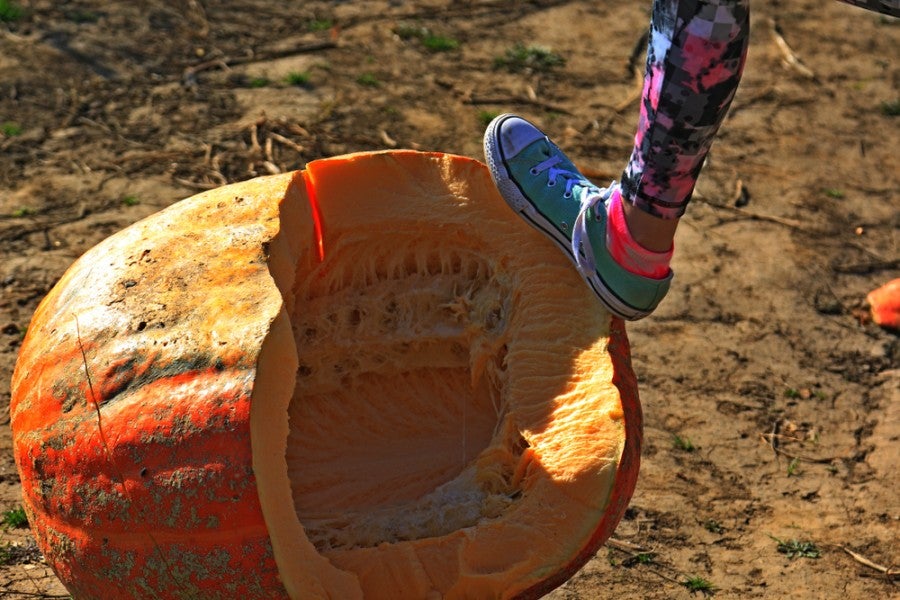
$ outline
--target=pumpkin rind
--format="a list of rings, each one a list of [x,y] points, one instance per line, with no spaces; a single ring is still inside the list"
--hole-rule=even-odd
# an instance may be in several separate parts
[[[177,204],[105,240],[80,258],[46,297],[34,315],[14,372],[11,412],[16,458],[22,482],[24,504],[41,550],[65,586],[78,598],[151,597],[163,589],[168,597],[285,596],[258,501],[249,438],[250,401],[258,355],[269,326],[282,306],[282,298],[271,282],[265,249],[279,233],[279,203],[299,190],[294,174],[254,180],[235,188],[216,189]],[[254,319],[237,318],[252,311]]]
[[[600,309],[566,261],[504,206],[481,163],[450,155],[403,151],[352,155],[312,162],[304,172],[262,178],[206,192],[171,207],[107,239],[76,262],[36,311],[13,376],[12,426],[26,509],[40,547],[66,587],[78,598],[202,597],[537,598],[565,581],[585,563],[614,530],[635,487],[642,420],[623,324]],[[322,421],[303,422],[303,415],[324,415],[341,385],[375,403],[377,386],[415,388],[431,378],[475,395],[468,402],[499,401],[495,423],[484,411],[476,443],[454,472],[396,474],[394,487],[379,479],[358,483],[348,468],[371,450],[316,445],[316,428],[331,427]],[[423,503],[446,486],[476,490],[478,512],[437,530],[427,523],[368,544],[353,536],[372,527],[365,515],[387,510],[403,516],[444,507]],[[431,310],[435,322],[420,319],[400,336],[390,332],[398,313],[380,322],[377,291],[400,290],[412,297],[406,317]],[[404,416],[410,393],[398,396],[400,414],[386,421],[397,437],[406,426],[441,427],[440,416]],[[315,532],[334,520],[350,520],[333,547]],[[327,478],[352,492],[328,500]],[[308,330],[352,331],[349,342]],[[319,505],[344,504],[327,517]],[[431,411],[428,404],[411,403],[408,411]],[[313,475],[315,463],[334,476]]]

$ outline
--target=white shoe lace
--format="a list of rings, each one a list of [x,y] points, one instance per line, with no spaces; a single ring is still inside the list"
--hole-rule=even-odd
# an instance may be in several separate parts
[[[587,212],[598,204],[602,204],[601,210],[606,210],[605,205],[611,194],[615,181],[611,186],[606,188],[600,188],[591,184],[582,190],[580,201],[580,210],[573,225],[572,248],[576,263],[582,274],[588,277],[594,277],[596,273],[596,264],[594,252],[590,242],[582,243],[583,239],[587,237]]]
[[[537,175],[545,170],[549,171],[547,185],[551,187],[555,186],[557,177],[563,177],[566,181],[566,188],[563,198],[572,198],[574,194],[573,189],[577,186],[581,188],[579,201],[580,205],[579,213],[573,225],[571,246],[577,267],[582,274],[587,277],[593,277],[596,272],[596,259],[591,244],[582,242],[587,236],[587,212],[598,204],[605,206],[616,184],[615,180],[608,188],[601,188],[591,183],[579,173],[555,167],[562,159],[559,155],[555,154],[531,169],[532,175]]]

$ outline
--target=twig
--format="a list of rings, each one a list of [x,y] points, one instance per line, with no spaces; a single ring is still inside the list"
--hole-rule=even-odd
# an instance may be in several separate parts
[[[795,70],[803,76],[809,79],[816,80],[817,78],[814,72],[801,62],[781,34],[778,26],[774,19],[768,19],[768,23],[770,27],[770,32],[778,48],[781,52],[783,57],[783,61],[786,66]]]
[[[190,189],[203,190],[207,190],[219,187],[219,184],[210,182],[197,182],[184,178],[174,177],[174,181],[179,184]]]
[[[781,421],[782,420],[778,419],[773,423],[773,427],[768,440],[771,447],[777,458],[778,450],[778,446],[779,432]],[[763,435],[764,440],[765,439],[766,435]]]
[[[860,263],[856,263],[845,265],[833,264],[832,268],[834,272],[845,274],[866,274],[878,271],[895,269],[900,267],[900,259],[892,260],[877,260],[869,262]]]
[[[250,128],[251,146],[251,150],[253,153],[262,154],[262,149],[259,143],[258,132],[258,123],[253,123]]]
[[[273,141],[271,136],[267,136],[265,143],[265,157],[267,161],[274,163],[275,161],[273,154]]]
[[[778,435],[773,428],[773,433],[767,434],[760,434],[760,437],[767,441],[776,454],[782,455],[794,460],[811,463],[820,464],[827,464],[837,460],[845,458],[840,456],[823,457],[817,458],[793,453],[779,447],[775,441],[780,438],[793,439],[788,437]]]
[[[293,46],[289,48],[257,53],[253,53],[243,56],[232,57],[224,56],[202,62],[185,69],[182,74],[182,80],[185,84],[192,85],[196,82],[196,77],[198,73],[217,67],[227,69],[233,66],[274,59],[333,48],[337,46],[336,42],[328,40]]]
[[[840,548],[858,562],[884,574],[891,579],[900,577],[900,571],[892,567],[885,567],[876,563],[842,545]]]
[[[646,549],[638,545],[615,538],[609,538],[606,543],[607,546],[628,553],[638,553],[647,552]]]
[[[212,158],[210,162],[211,174],[218,182],[218,185],[224,185],[228,183],[228,181],[224,174],[220,170],[221,157],[220,153],[212,156]]]
[[[168,150],[150,150],[148,151],[138,151],[124,152],[121,156],[111,159],[110,163],[116,165],[121,165],[130,163],[141,162],[145,164],[159,163],[163,161],[176,159],[182,156],[184,152]],[[115,177],[114,175],[104,179],[100,187],[103,187],[107,181]]]
[[[282,173],[282,170],[280,168],[270,161],[263,161],[260,163],[268,173],[273,175]]]
[[[632,557],[642,554],[648,553],[649,551],[639,546],[617,539],[611,538],[607,540],[606,545],[611,548],[625,553]],[[680,585],[684,583],[677,578],[666,574],[657,569],[653,568],[648,565],[645,565],[646,570],[661,578]],[[665,568],[671,568],[666,565],[658,565]],[[679,573],[682,577],[685,575]]]
[[[271,139],[291,148],[297,152],[300,153],[304,152],[305,148],[301,145],[297,143],[282,135],[275,132],[269,132],[268,134]]]
[[[789,458],[800,461],[817,464],[827,464],[833,462],[833,461],[842,459],[844,457],[837,456],[816,458],[798,454],[791,453],[782,449],[778,449],[777,452]]]
[[[223,70],[228,70],[230,64],[223,58],[215,58],[184,69],[182,76],[182,80],[185,85],[196,85],[196,75],[201,72],[217,67],[221,68]]]
[[[649,28],[644,30],[636,41],[629,56],[626,69],[628,74],[633,76],[634,86],[630,93],[621,101],[612,107],[615,113],[621,113],[629,107],[640,98],[643,92],[644,82],[643,69],[641,68],[640,61],[648,42],[649,34]]]
[[[32,592],[16,590],[11,590],[4,586],[5,591],[11,594],[40,598],[71,598],[71,595],[67,594],[51,594],[44,592]],[[34,584],[34,581],[31,582]]]
[[[106,124],[86,117],[78,117],[78,124],[87,124],[96,127],[130,145],[145,148],[147,144],[130,139],[126,137]]]
[[[289,132],[302,137],[312,137],[308,130],[297,123],[289,122],[284,125]]]
[[[634,70],[634,80],[635,84],[631,92],[623,100],[613,107],[616,113],[621,113],[629,107],[636,101],[640,99],[643,93],[644,81],[643,76],[639,70]]]
[[[209,31],[209,24],[205,9],[201,3],[197,0],[189,0],[189,6],[197,15],[196,20],[200,21],[200,26],[196,29],[196,34],[203,38],[207,38]]]
[[[726,210],[740,215],[753,220],[768,221],[788,227],[795,230],[803,231],[805,230],[801,222],[774,216],[760,214],[737,207],[716,202],[700,193],[695,191],[693,195],[693,199],[718,209]]]
[[[282,169],[276,165],[273,155],[273,141],[271,137],[267,136],[266,138],[264,151],[265,159],[262,164],[268,173],[273,174],[278,174],[282,173]]]
[[[572,116],[573,114],[565,108],[538,100],[534,100],[526,97],[509,96],[507,97],[485,97],[483,98],[471,97],[464,100],[465,104],[477,105],[490,104],[521,104],[535,106],[549,111]]]
[[[749,203],[750,196],[748,191],[742,180],[739,177],[735,182],[735,187],[733,195],[729,200],[729,204],[737,208],[744,206]]]
[[[383,143],[387,146],[391,148],[397,147],[398,143],[395,139],[391,137],[385,129],[379,129],[379,135]]]
[[[640,60],[647,46],[650,32],[649,27],[644,29],[639,37],[634,44],[627,63],[627,73],[636,73],[639,77],[641,74],[641,69]]]

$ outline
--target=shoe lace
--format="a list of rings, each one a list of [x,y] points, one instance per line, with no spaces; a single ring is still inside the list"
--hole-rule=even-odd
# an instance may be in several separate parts
[[[587,215],[588,211],[595,208],[597,204],[602,204],[605,212],[605,204],[610,197],[615,186],[615,180],[609,187],[601,188],[588,181],[579,173],[556,167],[563,159],[558,155],[554,154],[531,169],[531,174],[536,175],[548,170],[548,186],[553,188],[557,183],[557,178],[562,177],[566,186],[564,194],[564,198],[572,198],[575,194],[575,187],[580,188],[579,193],[580,210],[573,225],[571,247],[578,268],[585,276],[593,276],[596,271],[596,259],[591,244],[582,242],[587,236]]]

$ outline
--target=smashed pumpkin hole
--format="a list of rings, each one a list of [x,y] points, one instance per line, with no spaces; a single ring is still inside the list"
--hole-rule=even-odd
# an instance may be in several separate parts
[[[512,467],[504,485],[484,481],[476,460],[494,441],[506,412],[503,402],[506,375],[503,363],[506,328],[502,315],[510,294],[486,260],[473,251],[461,252],[459,245],[444,252],[431,237],[420,235],[365,239],[343,244],[312,270],[302,268],[296,273],[293,322],[299,365],[297,385],[288,407],[290,430],[287,446],[287,464],[297,514],[310,540],[320,550],[361,547],[444,535],[501,514],[517,492],[510,485]]]

